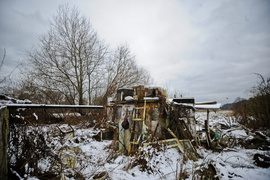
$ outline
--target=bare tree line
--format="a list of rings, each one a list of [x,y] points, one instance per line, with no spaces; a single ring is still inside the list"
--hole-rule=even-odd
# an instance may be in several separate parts
[[[24,78],[21,81],[19,89],[20,98],[27,98],[38,103],[53,103],[76,104],[81,104],[106,103],[107,96],[111,96],[119,88],[141,84],[147,84],[151,82],[150,76],[147,70],[138,66],[135,57],[131,53],[128,45],[124,44],[120,45],[114,50],[110,50],[109,46],[104,41],[100,39],[97,33],[93,28],[89,20],[84,16],[80,14],[79,10],[75,7],[71,9],[67,5],[59,6],[57,13],[50,23],[50,28],[47,33],[40,35],[38,41],[38,45],[33,49],[27,52],[27,63],[24,64],[23,71]]]

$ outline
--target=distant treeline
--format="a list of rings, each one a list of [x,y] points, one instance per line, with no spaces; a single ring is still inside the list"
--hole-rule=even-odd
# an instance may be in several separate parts
[[[236,104],[239,104],[248,100],[245,99],[240,97],[237,97],[234,101],[233,103],[227,103],[223,105],[222,105],[220,109],[223,110],[233,110],[233,107],[236,106],[238,105]]]

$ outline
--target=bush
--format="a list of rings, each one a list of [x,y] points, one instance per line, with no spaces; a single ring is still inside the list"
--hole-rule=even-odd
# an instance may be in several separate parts
[[[247,100],[245,100],[235,103],[232,108],[234,112],[235,115],[240,118],[240,123],[250,128],[256,129],[261,128],[270,128],[270,77],[265,80],[263,76],[259,74],[256,74],[260,77],[260,82],[249,90],[252,96]]]

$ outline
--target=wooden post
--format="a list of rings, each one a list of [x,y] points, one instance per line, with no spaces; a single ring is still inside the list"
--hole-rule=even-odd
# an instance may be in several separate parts
[[[8,160],[7,151],[7,147],[8,141],[7,143],[7,138],[9,131],[9,125],[8,121],[9,117],[9,112],[7,108],[1,108],[0,111],[0,176],[2,180],[7,180],[8,178]]]
[[[210,148],[212,148],[211,138],[210,137],[209,122],[209,109],[207,109],[207,120],[205,122],[205,130],[206,132],[207,142]]]

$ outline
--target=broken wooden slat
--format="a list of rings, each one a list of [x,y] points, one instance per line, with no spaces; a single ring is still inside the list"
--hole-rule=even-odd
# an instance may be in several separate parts
[[[182,154],[187,158],[186,153],[185,153],[183,148],[179,141],[179,140],[173,132],[168,128],[167,129],[172,136],[175,137],[177,144],[178,147]]]
[[[168,128],[167,129],[172,136],[176,138],[175,139],[177,143],[177,145],[182,154],[187,158],[188,158],[187,154],[185,153],[184,148],[181,144],[180,142],[186,142],[190,145],[188,146],[191,146],[193,151],[195,154],[196,156],[196,151],[192,144],[191,144],[190,140],[179,140],[173,132]],[[191,157],[194,159],[196,159],[196,157]]]

